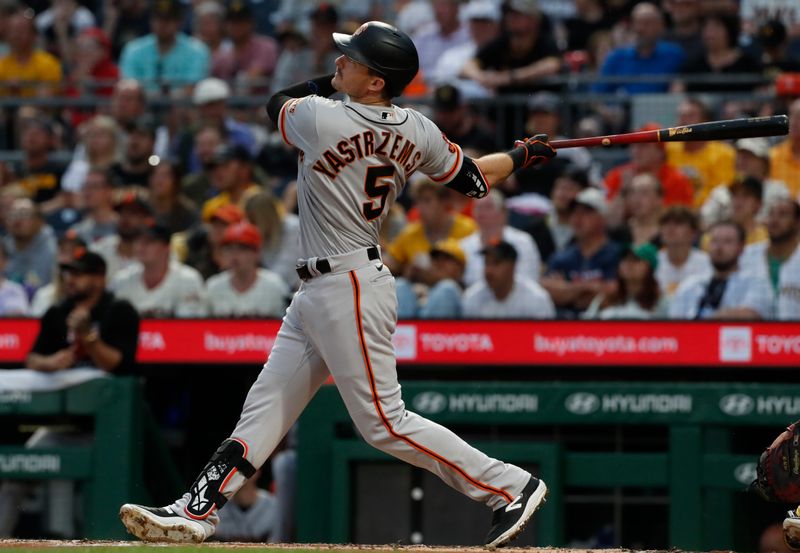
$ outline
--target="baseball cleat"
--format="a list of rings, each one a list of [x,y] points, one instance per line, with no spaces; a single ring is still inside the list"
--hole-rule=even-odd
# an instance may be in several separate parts
[[[503,546],[515,538],[522,532],[536,510],[546,501],[547,487],[544,482],[532,476],[520,495],[509,504],[494,510],[492,520],[492,527],[487,536],[485,544],[489,549]]]
[[[783,523],[783,528],[784,540],[787,546],[796,550],[800,550],[800,506],[796,510],[789,511]]]
[[[170,507],[156,508],[132,504],[124,504],[120,510],[120,518],[129,533],[144,541],[151,542],[180,543],[201,543],[213,534],[213,528],[210,523],[187,519],[173,512]]]

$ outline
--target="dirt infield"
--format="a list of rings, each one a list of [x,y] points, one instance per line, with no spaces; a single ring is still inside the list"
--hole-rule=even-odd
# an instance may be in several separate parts
[[[468,547],[401,545],[396,544],[382,545],[304,544],[278,544],[210,542],[205,544],[188,546],[183,545],[147,544],[136,541],[95,541],[73,540],[0,540],[0,549],[29,550],[54,550],[63,549],[72,551],[81,548],[98,548],[110,550],[118,549],[137,550],[151,550],[155,547],[184,551],[190,551],[198,549],[234,549],[238,548],[259,549],[266,553],[272,551],[333,551],[345,553],[355,551],[374,551],[378,552],[397,551],[412,553],[476,553],[489,551],[483,547]],[[502,549],[502,553],[632,553],[631,550],[621,549],[587,550],[583,549],[555,548],[518,548],[510,547]],[[676,549],[668,552],[652,552],[655,553],[679,553]]]

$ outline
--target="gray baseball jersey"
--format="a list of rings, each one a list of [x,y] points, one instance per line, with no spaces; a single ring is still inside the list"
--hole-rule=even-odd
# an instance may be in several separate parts
[[[255,467],[262,465],[328,376],[332,376],[352,419],[364,439],[373,446],[411,464],[429,470],[458,491],[493,508],[508,504],[521,493],[531,476],[524,470],[488,457],[445,428],[405,409],[397,376],[392,336],[395,330],[397,304],[394,278],[385,266],[367,250],[378,243],[379,224],[411,174],[417,170],[444,184],[456,175],[464,159],[459,147],[449,142],[432,122],[413,110],[396,107],[378,107],[308,96],[285,103],[277,124],[286,142],[299,148],[298,192],[301,250],[309,268],[318,266],[314,257],[327,259],[331,272],[312,271],[291,302],[266,365],[249,392],[240,419],[231,437],[243,445],[245,458]],[[234,470],[219,490],[230,498],[246,479]],[[172,506],[178,512],[186,512],[188,493]],[[202,518],[214,525],[219,518],[213,508]]]
[[[446,183],[459,171],[463,158],[460,147],[448,141],[434,123],[416,111],[395,106],[373,106],[333,100],[316,96],[294,99],[283,106],[278,124],[284,140],[300,150],[297,185],[298,203],[301,223],[300,236],[300,252],[303,257],[324,257],[346,253],[379,243],[379,226],[411,174],[418,170],[437,182]]]

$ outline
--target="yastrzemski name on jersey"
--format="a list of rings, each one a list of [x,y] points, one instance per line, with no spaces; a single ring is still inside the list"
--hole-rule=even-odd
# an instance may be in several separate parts
[[[387,157],[403,167],[407,176],[414,172],[422,156],[415,144],[400,134],[389,131],[380,131],[380,137],[376,137],[371,129],[339,141],[334,149],[328,149],[323,152],[321,158],[314,162],[313,169],[322,173],[332,179],[336,179],[341,170],[351,163],[374,155],[378,156]]]
[[[433,122],[414,110],[390,106],[376,106],[333,100],[316,96],[309,96],[288,101],[280,112],[278,126],[285,142],[299,149],[297,191],[300,220],[300,256],[305,257],[326,257],[350,252],[379,243],[380,224],[411,174],[418,170],[435,182],[445,185],[451,181],[461,168],[463,161],[461,149],[447,139]]]

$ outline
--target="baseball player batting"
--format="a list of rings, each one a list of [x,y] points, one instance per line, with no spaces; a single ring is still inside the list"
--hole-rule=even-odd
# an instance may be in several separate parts
[[[490,186],[508,177],[513,171],[548,160],[556,154],[544,134],[518,142],[512,150],[471,159],[445,137],[435,124],[418,112],[393,105],[390,99],[399,95],[418,72],[418,54],[409,37],[388,24],[369,21],[351,35],[332,34],[342,55],[336,61],[336,73],[295,85],[273,95],[266,109],[287,143],[299,149],[297,187],[300,224],[300,249],[303,256],[296,269],[303,282],[289,306],[268,361],[248,393],[239,422],[230,437],[223,442],[185,495],[164,508],[124,504],[119,514],[128,531],[144,541],[202,542],[214,534],[219,509],[264,462],[328,376],[332,376],[353,421],[367,443],[406,462],[431,471],[456,490],[493,509],[492,525],[485,542],[488,547],[502,546],[517,536],[546,497],[547,485],[520,468],[486,456],[443,427],[406,410],[401,395],[391,338],[396,324],[395,279],[381,261],[378,228],[411,174],[419,170],[436,182],[476,199],[486,195]],[[338,90],[346,96],[344,101],[327,99]]]

